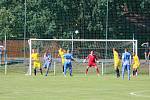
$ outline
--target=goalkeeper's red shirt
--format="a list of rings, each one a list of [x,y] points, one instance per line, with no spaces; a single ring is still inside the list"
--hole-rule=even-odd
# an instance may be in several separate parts
[[[88,66],[92,67],[90,66],[96,66],[96,62],[97,58],[95,54],[93,55],[89,54],[87,58],[88,60]]]

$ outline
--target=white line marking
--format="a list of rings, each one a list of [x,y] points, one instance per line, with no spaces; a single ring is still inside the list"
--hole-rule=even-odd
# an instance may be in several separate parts
[[[144,95],[141,93],[149,92],[150,90],[145,90],[141,91],[133,92],[128,93],[133,96],[144,97],[150,98],[150,96],[146,95]]]

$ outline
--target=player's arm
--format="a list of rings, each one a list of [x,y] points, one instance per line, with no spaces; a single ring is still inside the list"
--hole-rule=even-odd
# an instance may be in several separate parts
[[[89,57],[88,55],[83,61],[84,64]]]
[[[48,58],[48,61],[51,62],[52,62],[52,58],[51,54]]]
[[[131,54],[129,59],[130,61],[130,66],[132,63]]]
[[[100,62],[98,57],[95,55],[95,62],[98,63]]]
[[[35,61],[34,58],[34,54],[31,54],[31,60],[34,61]]]
[[[124,63],[124,52],[122,55],[122,63]]]

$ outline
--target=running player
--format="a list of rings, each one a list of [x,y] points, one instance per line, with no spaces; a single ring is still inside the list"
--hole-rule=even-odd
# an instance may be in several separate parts
[[[138,57],[134,52],[133,54],[133,76],[137,76],[138,69],[140,65],[140,62]]]
[[[65,60],[64,65],[64,75],[66,78],[66,72],[69,67],[70,75],[71,77],[72,75],[72,62],[70,61],[74,61],[73,57],[70,51],[71,50],[67,50],[67,52],[64,56]]]
[[[83,62],[85,63],[87,59],[88,61],[88,65],[86,69],[85,75],[89,74],[88,73],[88,69],[91,67],[92,67],[96,69],[97,76],[99,76],[99,70],[96,63],[97,62],[97,58],[95,54],[94,55],[94,51],[91,51],[90,53]]]
[[[65,60],[64,56],[65,50],[64,51],[61,47],[58,51],[60,58],[61,56],[61,60],[63,71],[64,74],[64,64]]]
[[[124,79],[125,68],[126,70],[127,68],[128,74],[128,80],[130,80],[130,73],[131,59],[131,54],[129,53],[127,48],[125,48],[125,53],[122,54],[122,79]]]
[[[114,60],[114,68],[118,79],[118,77],[120,77],[119,67],[121,66],[121,63],[118,52],[115,48],[113,48],[113,52]]]
[[[39,53],[36,53],[38,52],[34,49],[32,49],[32,55],[31,55],[33,63],[34,73],[35,77],[36,75],[36,69],[40,69],[41,75],[43,74],[42,71],[40,60],[39,55]]]
[[[45,76],[47,76],[50,68],[51,66],[52,61],[52,57],[49,51],[50,50],[47,50],[44,55],[44,63],[43,68],[47,69],[46,70],[46,72]]]

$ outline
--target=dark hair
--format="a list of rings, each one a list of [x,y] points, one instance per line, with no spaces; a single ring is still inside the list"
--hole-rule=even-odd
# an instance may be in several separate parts
[[[124,50],[128,52],[128,48],[124,48],[126,49]]]

